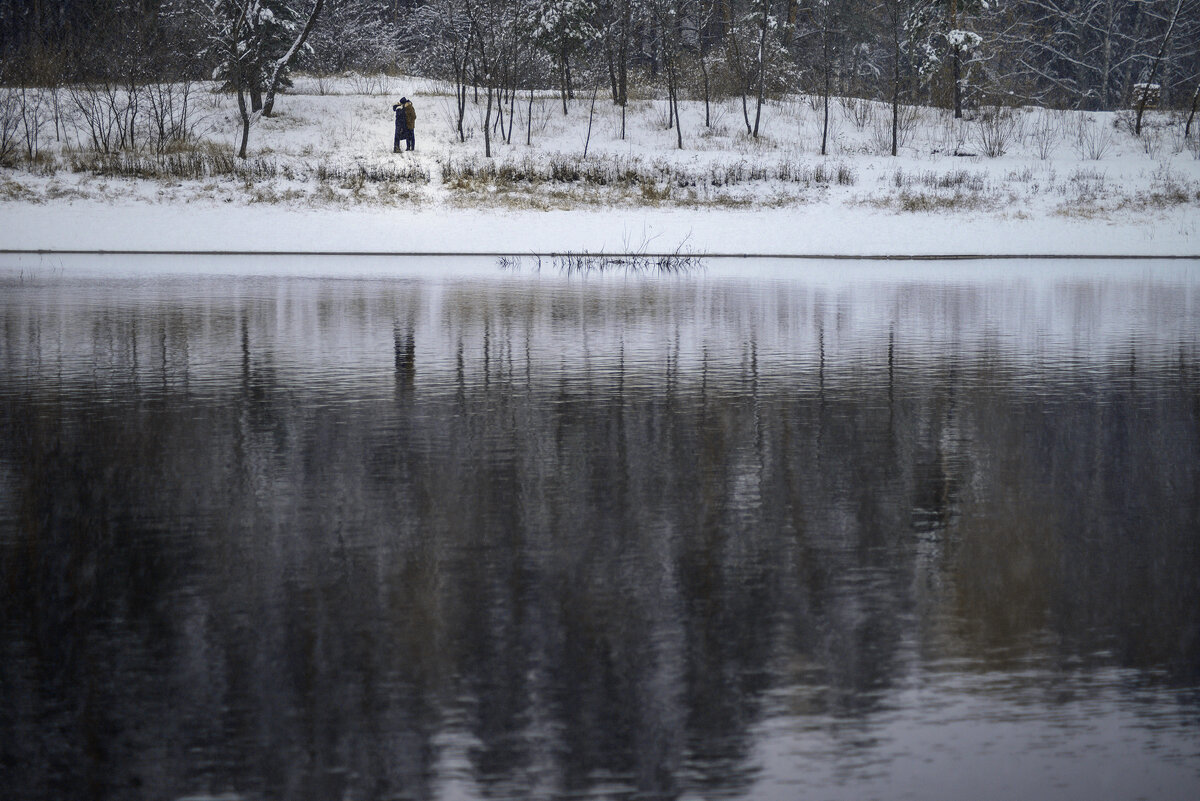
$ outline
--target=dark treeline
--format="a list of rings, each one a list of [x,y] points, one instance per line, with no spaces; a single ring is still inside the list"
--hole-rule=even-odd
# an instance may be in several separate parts
[[[1068,108],[1111,109],[1129,106],[1140,97],[1139,84],[1158,85],[1152,101],[1185,110],[1195,103],[1200,70],[1200,0],[830,0],[339,0],[323,5],[311,37],[291,65],[318,73],[406,71],[452,80],[474,102],[493,101],[497,115],[525,88],[558,88],[566,105],[573,95],[601,91],[618,105],[641,93],[666,94],[670,100],[741,97],[746,128],[753,133],[763,96],[797,91],[961,108],[976,105],[1036,103]],[[210,78],[228,72],[226,39],[233,38],[264,52],[263,64],[282,55],[316,3],[309,0],[0,0],[0,80],[10,85],[114,79],[142,81]]]

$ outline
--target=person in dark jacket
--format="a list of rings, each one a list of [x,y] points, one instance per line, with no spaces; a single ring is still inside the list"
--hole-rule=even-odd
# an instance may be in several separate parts
[[[410,142],[412,141],[410,132],[407,126],[407,120],[405,107],[408,102],[407,98],[401,98],[399,102],[395,103],[392,108],[395,114],[395,130],[393,150],[394,153],[399,153],[401,139],[403,138]],[[410,144],[409,149],[413,149]]]

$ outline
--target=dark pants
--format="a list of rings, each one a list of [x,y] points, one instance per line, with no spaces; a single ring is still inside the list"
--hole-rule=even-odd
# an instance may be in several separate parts
[[[415,133],[413,129],[409,128],[405,130],[405,137],[407,145],[407,150],[411,151],[415,149]]]
[[[399,151],[402,138],[407,140],[409,144],[408,149],[413,149],[412,142],[412,133],[399,123],[395,127],[394,145],[393,148],[394,152]]]

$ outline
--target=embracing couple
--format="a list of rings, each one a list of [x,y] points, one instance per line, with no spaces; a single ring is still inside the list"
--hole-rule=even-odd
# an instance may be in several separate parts
[[[400,153],[400,143],[402,138],[407,142],[406,150],[411,151],[415,149],[415,140],[414,129],[416,117],[416,113],[411,102],[405,96],[392,106],[395,113],[395,131],[393,153]]]

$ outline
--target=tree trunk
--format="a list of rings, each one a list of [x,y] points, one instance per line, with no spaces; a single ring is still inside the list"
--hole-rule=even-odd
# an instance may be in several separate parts
[[[659,38],[657,29],[651,26],[650,35],[650,44],[648,53],[650,60],[650,74],[652,78],[656,78],[659,73]]]
[[[764,96],[766,65],[766,41],[768,26],[768,18],[769,4],[766,0],[762,0],[763,9],[758,58],[758,83],[756,111],[753,129],[753,135],[756,139],[759,134],[759,126]]]
[[[279,59],[275,63],[266,88],[266,98],[262,108],[264,116],[272,115],[275,98],[282,75],[292,60],[303,46],[312,30],[324,4],[324,0],[316,0],[315,5],[304,26],[286,53]]]
[[[738,80],[744,122],[746,127],[747,135],[751,135],[752,129],[748,113],[747,92],[749,85],[749,77],[746,73],[741,58],[736,36],[730,36],[727,40],[727,59],[734,67]]]
[[[531,146],[532,118],[532,114],[534,98],[534,89],[531,82],[529,93],[529,98],[527,118],[527,146]]]
[[[1192,98],[1190,110],[1185,126],[1185,139],[1190,135],[1193,122],[1196,115],[1198,103],[1200,105],[1200,82],[1198,82]]]
[[[605,44],[605,52],[612,97],[614,106],[619,104],[619,97],[615,61],[613,51],[612,44],[606,37]]]
[[[1150,88],[1153,84],[1159,67],[1179,15],[1184,0],[1177,0],[1176,6],[1158,52],[1153,62],[1149,78],[1146,82],[1146,86],[1139,99],[1135,124],[1135,135],[1141,136],[1142,119]]]
[[[677,149],[683,149],[680,119],[678,113],[678,98],[677,75],[674,52],[664,51],[663,56],[663,66],[667,74],[668,86],[668,96],[669,116],[677,133]]]
[[[671,66],[669,57],[664,53],[663,63],[667,76],[668,100],[668,123],[667,127],[669,131],[675,124],[674,105],[672,101],[674,90],[673,72]]]
[[[598,81],[594,87],[591,100],[586,138],[582,156],[586,160],[592,130],[596,100],[598,92],[599,85]]]
[[[894,17],[890,20],[892,25],[893,63],[892,90],[892,129],[891,154],[894,158],[898,153],[898,133],[900,78],[900,60],[901,56],[900,39],[902,20],[898,0],[893,0],[893,7]]]
[[[240,77],[238,78],[237,94],[239,110],[242,122],[242,134],[238,154],[238,158],[245,160],[247,157],[247,150],[251,116],[247,105],[244,88],[241,85]]]
[[[506,144],[511,144],[512,132],[515,119],[515,101],[517,94],[517,88],[514,84],[511,88],[509,95],[508,130],[505,138]]]
[[[568,101],[566,81],[565,57],[560,53],[559,64],[559,82],[560,94],[564,116],[568,114]]]
[[[682,130],[678,107],[678,88],[677,83],[674,77],[675,67],[672,62],[671,70],[672,74],[670,98],[673,108],[677,138],[677,149],[683,150],[682,134]]]
[[[952,91],[954,119],[962,119],[961,84],[961,57],[959,45],[953,44],[951,54],[953,88]],[[950,0],[950,26],[952,30],[957,30],[958,26],[957,19],[957,0]]]
[[[465,133],[463,125],[465,114],[465,108],[467,100],[466,71],[465,57],[460,67],[456,62],[456,84],[455,89],[456,95],[457,117],[457,131],[461,142],[465,143]]]
[[[1110,91],[1112,63],[1112,31],[1114,12],[1113,6],[1116,0],[1107,0],[1105,10],[1105,25],[1103,35],[1101,79],[1102,83],[1100,96],[1102,110],[1111,110],[1111,95]]]
[[[954,119],[962,119],[961,67],[960,47],[954,46],[952,54],[953,103]]]
[[[491,139],[490,135],[491,121],[491,113],[493,101],[493,89],[490,83],[486,86],[486,108],[483,129],[485,140],[485,158],[491,158]]]
[[[829,103],[831,88],[831,68],[829,54],[829,33],[826,27],[822,37],[824,70],[823,93],[823,120],[821,150],[821,156],[827,155],[827,143],[829,123]]]
[[[619,97],[619,104],[624,108],[627,102],[628,68],[628,49],[632,12],[630,0],[623,0],[623,15],[620,36],[618,41],[617,70]],[[621,137],[624,139],[624,130]]]

